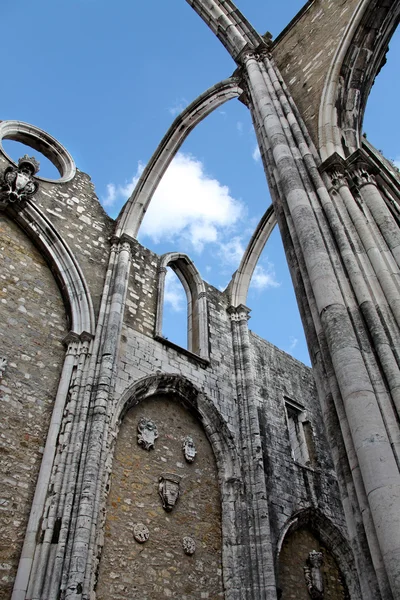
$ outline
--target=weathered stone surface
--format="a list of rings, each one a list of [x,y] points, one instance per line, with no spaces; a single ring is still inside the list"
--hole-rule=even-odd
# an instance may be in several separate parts
[[[2,474],[0,500],[0,526],[1,534],[0,557],[0,599],[4,600],[10,597],[42,455],[65,352],[61,342],[67,333],[65,310],[59,289],[44,259],[23,232],[8,217],[0,213],[0,354],[7,359],[7,367],[0,381],[0,470]]]
[[[106,518],[105,543],[100,568],[97,596],[100,600],[134,598],[151,600],[167,597],[183,599],[196,598],[222,598],[221,514],[219,489],[215,461],[210,445],[201,426],[174,397],[155,397],[138,406],[127,414],[122,424],[116,444]],[[167,470],[181,475],[181,496],[172,512],[168,513],[162,508],[158,492],[158,477]],[[143,451],[135,442],[135,430],[138,417],[143,411],[158,423],[159,435],[155,449],[148,453]],[[192,465],[183,460],[181,443],[182,435],[190,432],[201,451]],[[143,546],[133,542],[133,527],[139,521],[145,523],[150,532],[150,537]],[[182,551],[182,539],[189,534],[198,541],[195,554],[191,557]]]

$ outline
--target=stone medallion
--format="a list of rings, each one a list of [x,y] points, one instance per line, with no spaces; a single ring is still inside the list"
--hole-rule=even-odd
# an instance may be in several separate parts
[[[192,537],[188,536],[185,536],[182,541],[182,546],[185,553],[186,554],[190,556],[194,554],[196,549],[196,546],[195,541]]]
[[[142,543],[146,542],[149,538],[149,531],[147,527],[147,526],[142,523],[136,523],[133,528],[134,538],[137,542]]]

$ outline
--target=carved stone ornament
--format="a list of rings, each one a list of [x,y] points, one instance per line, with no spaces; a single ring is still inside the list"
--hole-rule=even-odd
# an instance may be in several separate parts
[[[7,359],[4,357],[0,357],[0,378],[2,378],[4,374],[5,370],[7,366]]]
[[[186,554],[190,556],[194,554],[196,549],[196,546],[195,541],[192,537],[186,536],[185,536],[182,541],[182,546],[185,553]]]
[[[10,203],[16,203],[16,206],[22,207],[28,199],[36,193],[39,185],[33,178],[39,169],[39,164],[34,157],[30,157],[25,155],[18,160],[18,168],[11,166],[6,169],[0,183],[0,205],[5,206]]]
[[[323,600],[324,596],[323,574],[321,569],[323,562],[323,556],[322,552],[318,552],[314,550],[309,553],[306,564],[304,568],[304,574],[306,583],[310,597],[314,600]]]
[[[180,482],[182,478],[181,476],[176,474],[170,473],[165,473],[159,477],[159,494],[161,498],[163,508],[168,512],[171,512],[175,505],[179,497],[180,493]]]
[[[158,432],[157,425],[151,420],[145,417],[141,417],[138,424],[138,445],[143,446],[144,449],[149,450],[154,447],[155,440],[158,438]]]
[[[197,452],[195,446],[193,438],[190,436],[185,436],[187,437],[183,438],[182,444],[184,456],[187,462],[192,463],[193,463]]]
[[[134,525],[133,531],[134,535],[134,539],[139,543],[143,543],[147,541],[149,538],[149,531],[147,527],[147,526],[142,523],[138,523]]]

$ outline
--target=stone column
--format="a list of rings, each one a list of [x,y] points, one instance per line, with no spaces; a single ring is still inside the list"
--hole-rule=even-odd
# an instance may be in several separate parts
[[[245,530],[241,532],[243,537],[242,550],[243,573],[242,578],[242,597],[251,600],[276,600],[276,584],[274,574],[274,569],[266,485],[256,398],[248,325],[249,309],[243,305],[228,308],[231,320],[240,429],[240,444],[242,455],[244,491],[245,495],[243,508],[246,516],[243,523]]]
[[[273,86],[268,74],[269,61],[267,56],[246,52],[242,57],[250,98],[250,106],[260,130],[261,142],[265,143],[263,155],[270,149],[274,163],[274,171],[281,196],[277,202],[285,204],[298,240],[297,252],[301,253],[312,289],[321,326],[327,341],[327,348],[342,398],[378,539],[393,593],[396,597],[400,595],[400,574],[399,561],[400,555],[400,476],[370,377],[365,365],[354,327],[350,318],[342,291],[316,217],[315,189],[316,179],[310,181],[311,165],[298,160],[298,156],[304,155],[305,149],[296,143],[296,156],[292,151],[293,146],[292,125],[283,116],[279,99],[274,93]],[[325,201],[326,192],[317,188],[318,196]]]
[[[366,158],[362,156],[362,150],[359,150],[351,156],[348,162],[349,169],[351,173],[353,181],[359,191],[361,197],[367,206],[387,245],[394,258],[398,267],[400,267],[400,231],[397,223],[390,211],[380,191],[376,181],[377,171],[368,162]]]
[[[113,244],[117,247],[117,257],[107,292],[105,325],[98,333],[101,343],[98,355],[98,370],[96,378],[95,392],[90,411],[90,420],[86,446],[83,450],[85,459],[82,465],[76,510],[76,520],[68,558],[69,568],[64,569],[68,576],[65,594],[66,599],[81,600],[84,593],[87,598],[90,593],[90,572],[98,514],[97,508],[101,489],[107,433],[113,405],[111,395],[114,380],[115,362],[119,346],[130,267],[131,250],[130,245],[131,241],[126,235],[118,240],[113,240]]]

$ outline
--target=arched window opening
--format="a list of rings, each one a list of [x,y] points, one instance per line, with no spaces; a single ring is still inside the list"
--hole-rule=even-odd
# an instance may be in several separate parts
[[[207,360],[209,355],[208,346],[208,321],[205,285],[192,261],[186,255],[178,253],[168,253],[162,257],[159,270],[158,293],[158,298],[155,336],[163,341],[168,340]],[[176,313],[183,312],[183,290],[186,295],[186,306],[187,326],[186,328],[176,320]],[[187,342],[183,343],[185,332],[187,332]],[[172,334],[173,339],[167,334]],[[164,310],[166,318],[164,322]]]
[[[15,140],[9,139],[2,139],[2,145],[6,153],[14,162],[18,164],[18,159],[27,154],[31,157],[33,155],[40,165],[40,169],[38,173],[39,176],[47,179],[56,180],[60,178],[60,173],[54,164],[42,153],[25,144]]]
[[[375,80],[367,102],[363,125],[363,134],[371,144],[375,146],[384,157],[388,159],[398,168],[400,167],[400,148],[399,144],[400,132],[400,120],[398,116],[398,99],[400,92],[400,83],[398,75],[398,58],[400,54],[400,29],[397,28],[389,44],[389,49],[386,55],[386,61]]]
[[[164,302],[162,310],[162,336],[166,339],[184,348],[188,349],[188,321],[187,298],[184,287],[178,277],[170,267],[167,267],[167,271],[165,275],[164,294]]]

